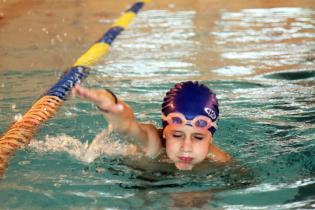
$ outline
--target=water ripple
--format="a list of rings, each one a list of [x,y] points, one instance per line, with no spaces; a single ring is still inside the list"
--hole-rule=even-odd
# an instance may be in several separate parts
[[[241,71],[230,74],[230,76],[240,76],[247,75],[251,73],[258,73],[279,70],[286,70],[299,67],[314,67],[315,35],[315,22],[312,18],[315,14],[314,10],[301,8],[267,8],[265,9],[245,9],[238,12],[223,12],[220,21],[217,22],[217,30],[210,33],[214,38],[221,52],[221,57],[227,61],[233,63],[236,69],[249,69],[245,74]],[[215,72],[221,75],[227,75],[225,72],[215,68]]]
[[[190,39],[195,35],[193,23],[193,19],[195,15],[194,11],[171,12],[162,10],[152,10],[141,13],[133,25],[132,29],[126,31],[119,37],[119,41],[115,42],[112,50],[108,58],[103,65],[97,67],[99,72],[112,76],[119,77],[135,77],[139,76],[146,77],[155,77],[165,73],[169,76],[182,75],[191,76],[195,74],[194,69],[194,64],[190,62],[188,58],[194,54],[194,48],[199,44]]]

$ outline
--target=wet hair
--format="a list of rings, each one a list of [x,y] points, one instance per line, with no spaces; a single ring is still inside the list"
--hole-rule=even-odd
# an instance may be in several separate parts
[[[170,113],[175,112],[180,112],[185,116],[187,120],[193,120],[196,116],[201,115],[205,116],[212,120],[212,122],[216,122],[219,116],[219,105],[217,100],[216,95],[213,91],[206,86],[198,82],[188,81],[185,82],[177,83],[174,87],[169,90],[163,100],[162,107],[162,114],[166,116]],[[208,129],[213,135],[216,129],[214,126]],[[167,125],[168,123],[162,119],[163,130]]]

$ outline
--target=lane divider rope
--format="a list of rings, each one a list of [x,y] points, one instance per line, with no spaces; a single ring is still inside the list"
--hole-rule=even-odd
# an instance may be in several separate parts
[[[31,139],[37,132],[42,124],[54,116],[59,108],[67,98],[73,87],[79,82],[83,81],[88,75],[90,71],[90,66],[94,65],[100,58],[107,54],[112,43],[121,32],[127,28],[137,14],[146,3],[150,2],[150,0],[143,0],[135,3],[119,18],[111,26],[101,38],[95,43],[80,57],[76,61],[70,69],[50,88],[42,95],[22,117],[11,125],[4,134],[0,135],[0,178],[4,175],[6,168],[9,163],[10,157],[15,154],[16,150],[24,147],[29,143]]]

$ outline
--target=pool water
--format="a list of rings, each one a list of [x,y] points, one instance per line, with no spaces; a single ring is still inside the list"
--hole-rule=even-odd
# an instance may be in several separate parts
[[[109,88],[132,106],[139,121],[152,122],[160,127],[160,108],[162,99],[166,91],[179,81],[199,80],[217,92],[221,111],[219,126],[214,142],[233,156],[235,163],[229,166],[219,166],[210,164],[207,171],[180,172],[167,162],[158,163],[148,160],[150,164],[159,166],[161,170],[133,166],[124,151],[133,144],[115,133],[104,138],[107,151],[92,162],[88,162],[82,157],[89,142],[108,125],[95,106],[76,98],[70,98],[58,112],[57,116],[44,124],[29,146],[19,152],[12,158],[4,179],[0,183],[0,201],[2,209],[141,209],[178,209],[182,208],[209,209],[315,209],[315,59],[315,10],[300,7],[244,9],[236,11],[221,11],[213,26],[206,28],[199,21],[208,17],[209,13],[198,13],[194,10],[148,10],[141,12],[131,27],[114,42],[109,55],[93,68],[83,85],[95,88]],[[8,71],[0,72],[0,131],[4,132],[11,122],[19,118],[30,106],[63,73],[55,70]]]

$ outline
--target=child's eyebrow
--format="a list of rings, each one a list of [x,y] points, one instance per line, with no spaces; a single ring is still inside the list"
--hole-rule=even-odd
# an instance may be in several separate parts
[[[185,133],[183,131],[179,130],[171,130],[171,133]]]

